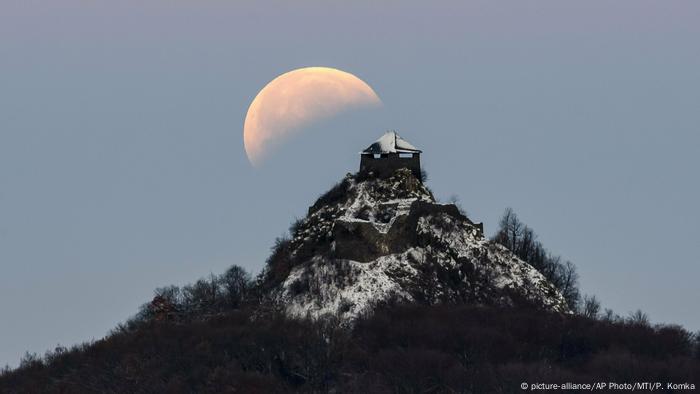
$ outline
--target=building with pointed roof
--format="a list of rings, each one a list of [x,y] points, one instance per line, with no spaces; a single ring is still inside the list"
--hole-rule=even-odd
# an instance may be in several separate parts
[[[420,154],[423,152],[402,138],[394,131],[388,131],[381,137],[360,153],[361,157],[360,172],[371,172],[379,176],[388,176],[392,174],[399,168],[408,168],[420,181],[422,178],[420,164]]]

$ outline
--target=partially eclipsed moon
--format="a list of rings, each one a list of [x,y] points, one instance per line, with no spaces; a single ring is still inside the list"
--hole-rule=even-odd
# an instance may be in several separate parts
[[[278,76],[264,87],[257,95],[249,107],[244,124],[244,146],[250,162],[254,165],[260,164],[268,150],[304,126],[318,120],[330,117],[350,109],[357,108],[381,106],[381,100],[369,85],[354,75],[337,69],[325,67],[308,67],[294,70]]]

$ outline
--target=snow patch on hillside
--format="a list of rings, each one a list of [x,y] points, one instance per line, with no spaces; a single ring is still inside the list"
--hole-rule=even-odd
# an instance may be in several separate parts
[[[387,255],[369,263],[365,263],[348,260],[337,260],[331,263],[317,259],[306,265],[294,268],[282,285],[279,300],[284,303],[287,314],[296,317],[309,317],[316,318],[326,315],[336,315],[343,320],[350,321],[367,312],[379,301],[395,296],[410,302],[413,298],[390,276],[391,271],[416,272],[407,262],[406,255],[421,253],[413,250],[398,255]]]
[[[291,255],[296,261],[287,276],[273,293],[274,299],[290,316],[315,318],[326,315],[335,315],[345,322],[351,322],[380,302],[393,297],[407,301],[434,303],[457,301],[509,305],[525,300],[546,309],[563,312],[569,311],[562,296],[536,269],[519,259],[506,248],[485,239],[481,230],[449,204],[437,204],[430,191],[407,170],[400,170],[390,179],[371,179],[359,181],[350,176],[346,179],[345,195],[313,210],[297,227],[292,240]],[[403,248],[363,262],[336,254],[337,242],[349,242],[343,250],[371,242],[375,250],[389,250],[389,246]],[[347,223],[370,225],[378,231],[369,238],[352,235],[360,228]],[[337,225],[351,232],[340,240],[335,239],[333,235]],[[406,231],[409,215],[418,216],[413,230]],[[401,217],[401,232],[390,231]]]

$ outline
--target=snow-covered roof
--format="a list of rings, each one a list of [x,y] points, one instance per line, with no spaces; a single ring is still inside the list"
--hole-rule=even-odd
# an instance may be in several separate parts
[[[395,153],[421,153],[421,151],[403,139],[394,131],[388,131],[381,137],[367,148],[360,153],[365,154],[372,154]]]

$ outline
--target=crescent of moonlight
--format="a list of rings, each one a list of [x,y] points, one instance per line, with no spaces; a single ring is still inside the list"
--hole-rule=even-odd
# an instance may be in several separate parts
[[[275,78],[260,91],[250,105],[245,119],[243,133],[245,150],[250,162],[255,166],[262,162],[266,154],[271,148],[312,122],[333,116],[350,109],[382,106],[382,102],[372,88],[366,83],[352,74],[337,69],[325,67],[306,67],[287,72]]]

